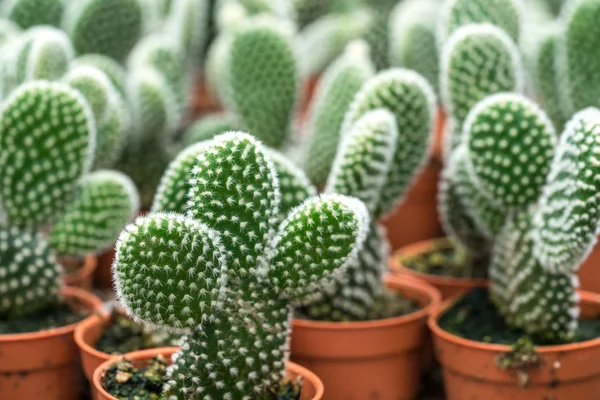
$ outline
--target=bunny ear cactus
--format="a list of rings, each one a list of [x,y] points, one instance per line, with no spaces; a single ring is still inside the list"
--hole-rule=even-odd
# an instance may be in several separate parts
[[[374,75],[374,69],[369,58],[369,52],[366,43],[357,41],[349,44],[344,52],[325,72],[317,85],[313,101],[308,112],[307,123],[307,147],[305,159],[305,168],[309,177],[314,184],[318,186],[324,185],[335,157],[340,139],[340,132],[345,113],[353,99],[366,81]]]
[[[141,36],[143,25],[143,15],[140,2],[136,0],[80,0],[69,2],[63,22],[63,28],[71,38],[74,47],[77,54],[95,53],[105,55],[118,61],[123,61]]]
[[[185,54],[187,59],[192,62],[196,61],[202,51],[208,31],[209,0],[177,0],[172,5],[168,22],[168,28],[175,36],[177,43],[179,43],[182,53]]]
[[[367,31],[364,36],[365,40],[368,42],[371,49],[371,54],[375,68],[379,71],[390,67],[389,51],[390,41],[388,29],[390,16],[393,9],[397,5],[398,1],[394,0],[379,0],[371,3],[372,17]]]
[[[239,119],[234,115],[230,113],[216,113],[204,116],[187,128],[183,135],[182,139],[183,143],[187,146],[207,140],[211,140],[218,135],[230,131],[238,131],[242,128]]]
[[[443,105],[451,117],[453,130],[448,132],[445,148],[450,151],[460,143],[464,121],[471,108],[486,97],[493,94],[503,92],[522,92],[524,84],[523,72],[518,50],[507,34],[499,28],[489,24],[478,24],[463,27],[457,30],[450,38],[444,48],[441,63],[441,77],[440,88]]]
[[[87,54],[74,59],[72,65],[75,67],[82,65],[93,67],[98,69],[104,73],[109,79],[116,90],[124,97],[126,93],[126,71],[119,63],[108,57],[98,54]]]
[[[276,171],[268,155],[253,137],[240,133],[226,133],[205,144],[193,168],[187,215],[172,213],[154,213],[139,219],[121,234],[113,267],[119,296],[130,315],[151,325],[190,329],[170,370],[170,379],[163,394],[172,398],[241,398],[250,394],[261,398],[281,381],[289,353],[291,306],[308,301],[346,268],[347,260],[353,257],[364,239],[368,218],[365,207],[357,200],[337,195],[310,199],[294,209],[278,229],[279,187]]]
[[[77,197],[71,202],[66,210],[53,225],[50,235],[51,246],[62,255],[73,256],[83,256],[90,253],[96,253],[111,245],[125,227],[134,217],[139,210],[139,200],[137,190],[131,180],[126,176],[115,171],[101,170],[88,175],[82,180]]]
[[[12,226],[0,228],[0,317],[16,317],[42,310],[58,302],[61,283],[62,268],[48,242],[41,233],[31,231]]]
[[[27,227],[33,227],[45,225],[66,209],[67,205],[74,197],[76,185],[84,174],[89,171],[92,163],[95,138],[95,130],[92,113],[87,103],[79,93],[65,84],[36,81],[23,85],[13,92],[5,102],[0,117],[0,179],[3,183],[0,190],[3,208],[11,224]]]
[[[436,0],[410,0],[398,3],[392,12],[389,23],[390,49],[390,61],[392,65],[413,70],[423,75],[434,88],[438,91],[439,67],[438,52],[436,40],[436,17],[439,12],[440,3]]]
[[[513,42],[518,43],[520,38],[521,30],[521,17],[523,5],[520,0],[449,0],[443,4],[437,30],[438,40],[438,46],[441,50],[445,46],[446,42],[455,31],[464,26],[471,24],[490,23],[502,30],[511,38]]]
[[[27,29],[34,26],[43,25],[59,26],[64,10],[65,0],[6,0],[1,7],[2,14],[8,19],[15,23],[23,29]]]
[[[597,23],[600,16],[600,0],[569,0],[564,6],[561,17],[565,27],[558,44],[557,65],[559,69],[560,87],[563,100],[563,105],[568,115],[588,107],[600,107],[600,75],[598,71],[600,64],[600,57],[596,50],[600,44],[600,28]]]
[[[267,17],[258,17],[245,21],[240,28],[233,31],[227,59],[227,86],[231,93],[226,97],[232,101],[233,110],[240,118],[246,129],[269,147],[280,148],[285,145],[289,135],[290,123],[296,104],[298,89],[298,70],[292,42],[291,28],[283,22]]]

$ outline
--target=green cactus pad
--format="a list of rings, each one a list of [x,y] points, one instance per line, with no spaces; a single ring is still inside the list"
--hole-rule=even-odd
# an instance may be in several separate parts
[[[456,31],[450,38],[444,49],[441,59],[441,76],[440,88],[442,101],[447,112],[451,114],[457,124],[457,132],[461,131],[465,119],[472,107],[487,96],[501,92],[522,92],[524,84],[522,66],[518,50],[507,34],[499,28],[489,24],[479,24],[466,26]]]
[[[116,288],[119,299],[129,315],[150,325],[168,326],[175,329],[194,328],[203,324],[209,318],[211,310],[218,305],[226,262],[225,253],[221,245],[218,234],[200,223],[180,215],[154,213],[149,216],[140,218],[121,233],[116,247],[117,251],[113,267]]]
[[[567,273],[576,272],[595,244],[600,225],[600,183],[597,178],[600,168],[600,109],[590,108],[576,114],[568,124],[560,140],[534,220],[533,238],[535,243],[534,252],[543,267],[554,273]]]
[[[213,139],[217,135],[231,131],[240,131],[242,128],[241,123],[237,117],[230,113],[217,113],[205,115],[188,127],[184,133],[182,139],[183,143],[187,146],[200,142]]]
[[[118,61],[123,61],[140,37],[142,33],[142,24],[143,16],[139,0],[79,0],[70,2],[62,25],[72,39],[74,48],[78,54],[84,54],[93,53],[105,55]]]
[[[65,209],[68,203],[74,196],[77,182],[89,169],[93,161],[93,151],[95,139],[95,131],[92,112],[84,99],[78,92],[64,84],[37,81],[23,85],[11,94],[4,104],[0,117],[0,195],[3,207],[11,223],[23,226],[35,226],[44,225]]]
[[[468,158],[473,178],[477,183],[481,190],[503,207],[524,206],[537,200],[541,193],[552,161],[556,139],[555,130],[546,114],[535,103],[519,94],[498,94],[489,97],[476,105],[470,113],[465,124],[466,142],[468,146]]]
[[[395,116],[385,109],[376,109],[365,114],[353,125],[351,130],[342,140],[325,191],[331,193],[337,193],[354,196],[365,202],[370,213],[374,213],[378,208],[382,193],[387,182],[387,178],[393,161],[394,150],[397,146],[398,134]]]
[[[438,41],[440,50],[447,40],[457,29],[470,24],[483,23],[489,23],[498,27],[507,33],[514,42],[518,43],[520,38],[521,30],[521,15],[523,6],[520,0],[449,0],[444,3],[439,21],[438,32]]]
[[[353,259],[366,237],[369,219],[365,205],[353,198],[336,195],[329,195],[319,198],[310,199],[294,210],[279,228],[279,232],[270,245],[274,252],[269,258],[267,275],[269,282],[280,290],[284,297],[294,302],[304,302],[331,285],[336,276],[344,273],[349,260]],[[334,236],[329,233],[336,232]]]
[[[369,80],[357,94],[346,113],[342,127],[343,134],[350,132],[352,125],[358,121],[368,111],[380,108],[386,109],[392,113],[395,117],[398,130],[398,139],[394,151],[393,162],[388,174],[387,178],[375,216],[381,216],[393,210],[413,180],[428,155],[435,115],[436,100],[432,88],[423,77],[413,71],[402,69],[392,69],[381,72]]]
[[[157,211],[174,212],[184,214],[187,212],[188,195],[191,188],[190,181],[192,177],[192,171],[196,163],[197,157],[208,147],[208,142],[200,142],[191,145],[184,149],[169,165],[162,178],[157,190],[152,207],[152,211]]]
[[[317,189],[311,183],[303,170],[290,161],[286,156],[275,150],[264,148],[265,152],[272,162],[278,177],[280,197],[279,214],[279,219],[282,220],[286,218],[290,211],[297,207],[310,197],[317,196]]]
[[[55,223],[52,228],[50,238],[52,246],[62,255],[80,257],[90,253],[98,253],[114,243],[120,233],[139,211],[139,197],[134,184],[127,176],[115,171],[99,170],[86,176],[83,180],[77,196]]]
[[[228,88],[228,82],[226,74],[227,64],[227,59],[229,52],[229,47],[231,43],[231,35],[226,33],[222,33],[213,40],[207,52],[205,66],[205,72],[208,89],[214,97],[229,108],[231,102],[227,96],[231,94]]]
[[[284,145],[288,137],[291,118],[295,107],[298,89],[298,74],[291,33],[287,31],[287,25],[281,26],[282,22],[264,17],[259,17],[247,21],[233,33],[232,41],[230,45],[227,65],[228,71],[228,86],[231,90],[231,99],[234,111],[241,119],[248,132],[260,139],[266,146],[278,148]]]
[[[209,0],[178,0],[172,5],[168,22],[168,28],[174,35],[183,53],[189,60],[194,61],[200,55],[208,32],[209,4]]]
[[[5,0],[1,6],[3,16],[17,24],[23,29],[27,29],[34,26],[43,25],[59,26],[63,14],[64,8],[65,0]]]
[[[188,215],[202,221],[221,234],[223,243],[228,250],[228,261],[231,266],[230,271],[234,276],[243,277],[250,275],[256,266],[259,258],[265,251],[264,245],[274,234],[274,225],[279,215],[280,196],[275,168],[262,149],[262,145],[248,134],[230,132],[219,136],[212,141],[204,152],[199,155],[192,173],[191,188],[189,195]]]
[[[97,126],[104,122],[111,106],[116,100],[117,93],[108,78],[103,72],[96,68],[88,66],[76,66],[70,70],[68,74],[64,77],[63,81],[81,93],[86,100],[92,111]]]
[[[58,302],[61,283],[62,268],[49,244],[42,234],[20,229],[14,226],[0,228],[0,317],[6,317],[21,316],[41,310]]]
[[[306,134],[308,138],[305,160],[305,168],[309,177],[313,183],[319,186],[325,184],[335,157],[340,139],[340,132],[344,116],[353,99],[363,85],[374,73],[374,68],[369,59],[367,44],[361,41],[357,41],[348,45],[344,53],[325,71],[316,88],[314,98],[308,111]]]
[[[600,107],[600,75],[598,71],[600,67],[600,56],[596,50],[600,45],[600,27],[597,22],[600,18],[600,0],[569,0],[563,9],[561,17],[564,24],[564,30],[559,46],[557,64],[559,69],[561,97],[567,116],[590,106]]]
[[[73,66],[76,67],[80,65],[85,65],[97,68],[104,72],[110,80],[116,90],[117,89],[121,95],[125,96],[126,92],[126,71],[121,65],[109,57],[98,54],[87,54],[76,58],[73,62]]]

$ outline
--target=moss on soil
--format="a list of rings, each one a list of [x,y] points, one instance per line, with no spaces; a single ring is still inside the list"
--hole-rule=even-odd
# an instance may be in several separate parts
[[[63,327],[80,321],[90,314],[86,311],[74,311],[65,303],[60,303],[44,310],[25,316],[7,319],[0,319],[0,334],[17,334],[34,332]]]

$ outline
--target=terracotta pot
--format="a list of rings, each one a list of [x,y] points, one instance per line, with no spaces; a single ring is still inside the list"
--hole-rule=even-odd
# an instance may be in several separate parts
[[[112,247],[99,255],[97,261],[97,267],[94,276],[94,285],[96,288],[104,291],[113,289],[112,272],[112,264],[114,259],[115,253],[115,246],[113,245]]]
[[[314,97],[319,80],[321,76],[318,74],[308,77],[304,84],[300,109],[299,109],[302,122],[305,122],[308,115],[312,101]]]
[[[324,390],[322,381],[316,375],[305,368],[293,363],[289,362],[287,366],[287,373],[289,378],[293,378],[302,377],[303,381],[301,400],[318,400],[322,399]],[[138,367],[142,366],[155,356],[159,355],[163,355],[166,359],[170,359],[172,354],[179,349],[171,346],[167,348],[153,349],[129,353],[123,356],[132,361]],[[93,375],[93,383],[98,400],[119,400],[105,391],[101,384],[102,376],[112,363],[113,363],[121,357],[115,357],[103,363],[96,369]]]
[[[98,340],[102,334],[110,324],[110,313],[95,315],[79,324],[76,328],[74,334],[74,338],[78,347],[84,373],[88,381],[92,381],[94,371],[99,365],[108,360],[115,357],[111,355],[97,350],[93,346]]]
[[[486,287],[488,283],[488,279],[474,278],[465,278],[453,277],[421,273],[405,267],[401,262],[403,257],[413,256],[451,245],[446,238],[439,239],[427,240],[411,244],[403,247],[394,253],[389,262],[390,267],[393,272],[413,278],[427,283],[437,288],[441,294],[443,300],[462,294],[476,287]]]
[[[422,308],[418,311],[405,316],[373,321],[341,323],[304,320],[294,319],[291,344],[292,354],[291,359],[315,372],[323,381],[326,388],[326,399],[339,400],[359,400],[372,399],[383,400],[414,399],[419,387],[420,363],[426,330],[426,318],[439,305],[440,295],[434,288],[424,283],[404,280],[396,276],[388,275],[385,280],[388,287],[419,303]]]
[[[509,346],[488,344],[457,337],[441,329],[437,322],[441,314],[453,304],[454,300],[450,299],[433,314],[428,322],[434,337],[436,352],[443,369],[447,400],[548,400],[595,399],[600,393],[600,338],[580,343],[563,345],[536,347],[542,361],[540,366],[528,369],[529,383],[525,388],[519,386],[517,371],[513,370],[504,371],[496,366],[496,357],[511,350]],[[600,295],[580,291],[582,316],[589,318],[600,316]]]
[[[61,328],[29,333],[4,335],[0,335],[0,399],[13,400],[79,400],[83,383],[79,364],[77,347],[73,338],[73,333],[77,324],[72,324]],[[75,308],[79,307],[91,311],[100,309],[102,304],[99,299],[87,291],[77,288],[65,287],[62,291],[63,296]]]
[[[205,78],[202,73],[198,73],[196,79],[193,89],[190,120],[194,120],[205,114],[213,113],[221,111],[222,107],[219,101],[212,94],[209,89]]]
[[[96,269],[97,269],[98,261],[95,255],[86,255],[83,260],[84,264],[73,272],[64,275],[63,281],[66,286],[80,288],[89,291],[93,290],[93,280]]]
[[[582,290],[588,291],[596,293],[600,293],[600,270],[597,269],[600,264],[600,243],[598,243],[580,268],[578,274]]]
[[[447,117],[446,113],[441,105],[439,105],[437,111],[436,124],[434,133],[433,144],[431,155],[432,158],[438,160],[439,162],[443,162],[443,140]]]

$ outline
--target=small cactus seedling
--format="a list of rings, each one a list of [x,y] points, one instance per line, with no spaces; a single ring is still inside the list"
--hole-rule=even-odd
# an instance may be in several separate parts
[[[362,86],[374,73],[374,68],[370,62],[367,44],[361,41],[357,41],[348,45],[345,52],[325,71],[317,86],[315,95],[308,112],[306,134],[308,138],[305,160],[305,168],[310,179],[315,185],[320,186],[325,184],[337,151],[340,139],[340,131],[344,116],[351,102]]]
[[[140,1],[136,0],[80,0],[69,2],[63,21],[63,27],[72,40],[76,53],[81,54],[95,53],[105,55],[122,62],[129,53],[142,34],[143,18]]]
[[[441,63],[441,76],[440,88],[443,105],[451,117],[453,130],[446,135],[446,155],[461,142],[461,133],[464,121],[468,113],[475,104],[492,94],[502,92],[523,92],[524,80],[520,56],[517,48],[508,35],[500,29],[490,24],[473,24],[458,29],[450,38],[444,48]]]
[[[507,33],[514,43],[518,43],[520,38],[521,30],[521,17],[523,5],[520,0],[449,0],[443,4],[438,26],[437,30],[438,40],[438,45],[441,50],[444,47],[446,42],[455,31],[464,26],[471,24],[488,23],[493,24]]]
[[[440,6],[438,0],[411,0],[398,3],[392,12],[389,23],[390,47],[390,61],[393,66],[414,70],[424,76],[433,87],[438,91],[439,68],[438,52],[436,40],[436,21]]]
[[[170,377],[164,395],[173,399],[234,398],[263,397],[282,380],[289,351],[289,338],[292,306],[308,301],[330,284],[332,279],[344,271],[349,260],[356,254],[364,239],[369,218],[363,204],[355,199],[337,195],[310,198],[293,210],[280,225],[277,217],[280,199],[278,178],[274,165],[260,144],[250,136],[242,133],[228,133],[211,140],[198,155],[192,170],[187,214],[155,212],[138,220],[121,234],[113,267],[119,298],[130,314],[150,325],[166,326],[173,329],[188,328],[193,331],[183,339],[181,348],[168,372]]]
[[[7,0],[1,5],[1,10],[4,17],[12,21],[24,30],[34,26],[43,25],[59,26],[63,15],[65,2],[64,0]]]
[[[296,104],[298,89],[298,74],[296,58],[292,42],[291,27],[280,21],[265,16],[248,19],[239,28],[233,31],[227,59],[227,89],[232,92],[225,97],[231,100],[234,112],[238,115],[247,130],[270,147],[280,148],[287,143],[290,129],[290,123]]]

